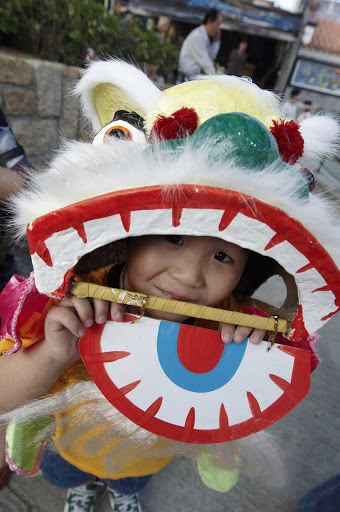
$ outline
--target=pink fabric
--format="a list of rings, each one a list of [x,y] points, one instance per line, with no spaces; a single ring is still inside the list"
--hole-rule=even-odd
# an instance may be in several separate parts
[[[1,339],[6,338],[10,338],[14,341],[14,345],[12,349],[4,352],[4,355],[18,351],[21,347],[22,343],[19,337],[19,333],[20,329],[35,311],[41,313],[49,298],[40,294],[36,288],[34,279],[34,275],[32,271],[28,279],[15,275],[10,280],[0,295],[1,334]]]
[[[283,345],[290,346],[307,350],[311,351],[311,372],[313,372],[316,368],[320,362],[320,358],[316,350],[315,345],[316,341],[321,337],[317,333],[313,333],[303,340],[299,342],[293,342],[283,337],[282,333],[278,333],[276,338],[277,342]],[[267,317],[271,316],[269,314],[252,306],[248,306],[244,307],[241,307],[242,312],[249,314],[254,314],[260,316]]]

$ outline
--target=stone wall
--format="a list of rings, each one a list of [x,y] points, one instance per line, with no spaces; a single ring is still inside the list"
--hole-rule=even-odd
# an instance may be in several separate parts
[[[0,106],[4,111],[19,142],[24,148],[29,159],[35,165],[41,165],[50,157],[51,151],[57,147],[62,138],[67,139],[88,138],[89,128],[81,121],[77,98],[70,94],[75,84],[81,75],[83,69],[33,58],[13,55],[0,50]]]

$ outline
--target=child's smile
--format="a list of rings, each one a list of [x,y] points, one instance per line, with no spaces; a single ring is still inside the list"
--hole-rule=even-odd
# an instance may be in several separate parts
[[[247,258],[247,252],[238,246],[220,239],[206,236],[202,237],[174,235],[147,236],[131,238],[128,242],[128,265],[125,280],[125,288],[147,294],[169,298],[182,301],[214,306],[230,295],[241,277]],[[167,320],[181,322],[186,318],[176,314],[167,314]],[[152,311],[150,316],[158,317],[160,312]],[[161,313],[163,320],[165,313]]]

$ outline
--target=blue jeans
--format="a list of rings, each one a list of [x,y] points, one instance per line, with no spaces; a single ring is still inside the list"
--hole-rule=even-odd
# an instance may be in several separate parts
[[[65,460],[57,453],[45,450],[40,463],[40,467],[45,478],[51,483],[57,487],[67,488],[76,487],[84,484],[93,478],[93,475],[82,471]],[[119,480],[107,479],[104,480],[111,488],[120,493],[125,494],[134,494],[140,492],[146,485],[153,475],[147,475],[140,477],[134,477],[118,479]]]
[[[299,504],[297,512],[340,512],[340,474],[338,474],[305,494]]]

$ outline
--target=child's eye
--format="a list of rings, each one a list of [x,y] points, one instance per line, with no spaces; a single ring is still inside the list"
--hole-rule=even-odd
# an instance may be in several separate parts
[[[183,240],[181,236],[179,235],[169,235],[165,238],[171,243],[177,245],[183,245]]]
[[[233,261],[231,257],[227,254],[224,252],[219,252],[215,254],[214,258],[218,260],[218,261],[225,262],[229,262]]]

